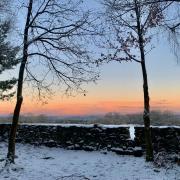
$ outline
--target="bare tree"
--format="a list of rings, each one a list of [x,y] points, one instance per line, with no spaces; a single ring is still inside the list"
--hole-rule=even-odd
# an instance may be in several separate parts
[[[108,27],[104,27],[107,31],[106,41],[104,43],[103,48],[107,48],[109,52],[107,56],[104,52],[98,62],[108,61],[116,61],[120,62],[125,61],[133,61],[138,63],[141,65],[143,80],[144,106],[144,112],[143,116],[144,122],[145,139],[146,147],[146,161],[153,161],[153,147],[151,138],[150,117],[150,108],[149,97],[148,82],[146,66],[145,60],[146,58],[146,54],[151,51],[151,40],[155,33],[156,28],[161,22],[164,18],[162,13],[170,3],[163,3],[165,4],[157,3],[143,3],[146,1],[136,0],[119,1],[113,0],[104,0],[102,2],[106,9],[105,13],[106,15],[106,23]]]
[[[166,36],[170,44],[171,48],[172,51],[178,61],[179,61],[180,53],[179,48],[180,50],[180,1],[176,1],[176,0],[172,2],[171,3],[171,7],[170,5],[164,13],[164,17],[165,17],[163,22],[160,27],[160,28],[165,29],[165,31],[167,34],[167,36]]]
[[[23,97],[22,93],[23,89],[24,74],[26,73],[26,78],[31,81],[33,80],[40,93],[42,88],[48,89],[51,84],[56,83],[56,85],[65,85],[67,92],[80,89],[82,83],[85,82],[95,81],[98,76],[94,71],[94,63],[85,47],[90,43],[86,38],[91,35],[95,35],[92,25],[92,20],[90,17],[89,12],[84,12],[81,8],[81,1],[67,0],[69,1],[49,0],[29,0],[27,5],[25,4],[27,11],[23,35],[23,46],[21,62],[19,74],[17,93],[17,100],[14,112],[10,134],[7,158],[7,163],[14,163],[15,149],[15,140],[21,106],[23,101]],[[32,70],[38,64],[40,65],[39,72]],[[49,83],[48,78],[53,75],[53,82]],[[44,77],[39,77],[40,73]]]
[[[162,5],[166,3],[168,4],[167,8],[163,12],[164,19],[163,20],[161,23],[159,28],[166,31],[163,32],[167,33],[167,37],[169,42],[170,42],[171,48],[173,52],[177,59],[179,59],[180,55],[179,53],[180,44],[179,40],[180,30],[180,0],[149,0],[142,2],[147,5],[148,4],[157,4],[161,3]]]

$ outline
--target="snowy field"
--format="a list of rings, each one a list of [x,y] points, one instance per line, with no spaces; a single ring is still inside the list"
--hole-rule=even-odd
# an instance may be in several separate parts
[[[107,152],[105,155],[104,152],[92,152],[78,151],[66,150],[59,148],[37,147],[32,146],[28,145],[17,144],[17,153],[18,157],[16,160],[16,165],[12,165],[10,169],[1,171],[0,175],[0,180],[176,180],[180,180],[180,167],[176,165],[172,168],[156,168],[153,164],[149,163],[145,163],[144,158],[135,157],[131,156],[121,156],[111,152]],[[7,150],[7,146],[4,144],[0,144],[0,158],[5,157]],[[0,165],[1,170],[5,162],[1,160]]]

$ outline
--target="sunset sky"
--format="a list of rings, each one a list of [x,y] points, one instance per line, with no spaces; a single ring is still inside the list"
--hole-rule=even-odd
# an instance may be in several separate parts
[[[103,114],[109,112],[131,113],[143,111],[143,92],[141,68],[140,64],[128,62],[121,63],[117,63],[104,64],[100,69],[101,72],[100,79],[96,84],[91,83],[83,86],[88,92],[86,96],[79,94],[75,97],[65,97],[61,92],[57,93],[50,99],[49,99],[47,104],[38,103],[36,99],[30,93],[26,91],[22,108],[23,113],[43,114],[52,115],[92,115]],[[154,43],[156,47],[147,57],[147,62],[146,60],[149,85],[150,101],[151,109],[164,110],[169,110],[180,114],[180,61],[179,64],[171,51],[169,44],[166,38],[160,37],[160,39],[155,40]],[[11,114],[15,105],[15,100],[11,100],[10,102],[0,102],[0,114]],[[93,7],[93,3],[88,5]]]

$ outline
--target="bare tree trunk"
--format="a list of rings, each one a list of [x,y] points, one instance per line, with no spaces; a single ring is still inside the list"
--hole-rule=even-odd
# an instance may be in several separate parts
[[[145,60],[144,49],[142,45],[143,39],[141,35],[140,38],[140,43],[141,59],[141,63],[143,79],[143,84],[144,102],[144,115],[143,113],[144,127],[145,138],[146,148],[146,161],[153,161],[153,149],[151,137],[150,119],[150,113],[149,96],[148,86],[147,73],[146,69]]]
[[[144,102],[144,112],[143,116],[144,124],[145,140],[146,146],[146,161],[153,161],[153,149],[151,137],[150,120],[150,110],[149,99],[148,84],[146,68],[145,61],[144,45],[143,34],[143,30],[141,26],[140,13],[140,8],[138,7],[137,0],[134,0],[135,4],[135,9],[137,21],[137,27],[139,40],[139,46],[141,57],[141,63],[143,79],[143,84]]]
[[[18,124],[18,120],[21,107],[21,106],[23,99],[24,98],[21,97],[17,98],[17,100],[15,108],[13,117],[13,121],[11,127],[9,139],[8,149],[7,160],[8,162],[6,163],[14,163],[15,149],[15,141],[17,128]]]
[[[26,23],[24,31],[24,38],[23,43],[24,41],[23,56],[22,61],[20,66],[18,83],[17,94],[17,100],[16,105],[14,111],[12,123],[10,132],[8,148],[7,161],[9,163],[14,163],[15,151],[15,142],[17,129],[19,117],[20,112],[22,103],[23,101],[22,91],[23,85],[24,72],[28,56],[28,31],[29,27],[30,19],[32,8],[33,0],[29,0],[28,11],[27,16]]]
[[[144,124],[145,140],[146,146],[146,161],[153,161],[153,150],[151,137],[150,120],[150,114],[149,97],[148,87],[147,74],[146,70],[145,61],[142,61],[141,64],[143,76],[143,84],[144,100],[144,112],[143,116]]]

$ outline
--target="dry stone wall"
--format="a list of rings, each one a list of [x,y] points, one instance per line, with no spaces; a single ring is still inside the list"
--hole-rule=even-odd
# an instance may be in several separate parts
[[[60,147],[68,149],[77,150],[84,150],[88,151],[99,150],[104,150],[113,151],[119,154],[141,156],[145,148],[144,137],[144,132],[143,127],[135,127],[135,139],[133,140],[130,138],[129,127],[114,126],[92,125],[20,125],[18,128],[17,138],[17,142],[22,143],[27,143],[35,145],[44,145],[50,147]],[[152,137],[154,149],[157,152],[166,150],[165,151],[173,153],[180,153],[180,127],[168,127],[164,128],[152,127]],[[10,124],[0,124],[0,141],[7,141],[9,133],[10,128]]]

